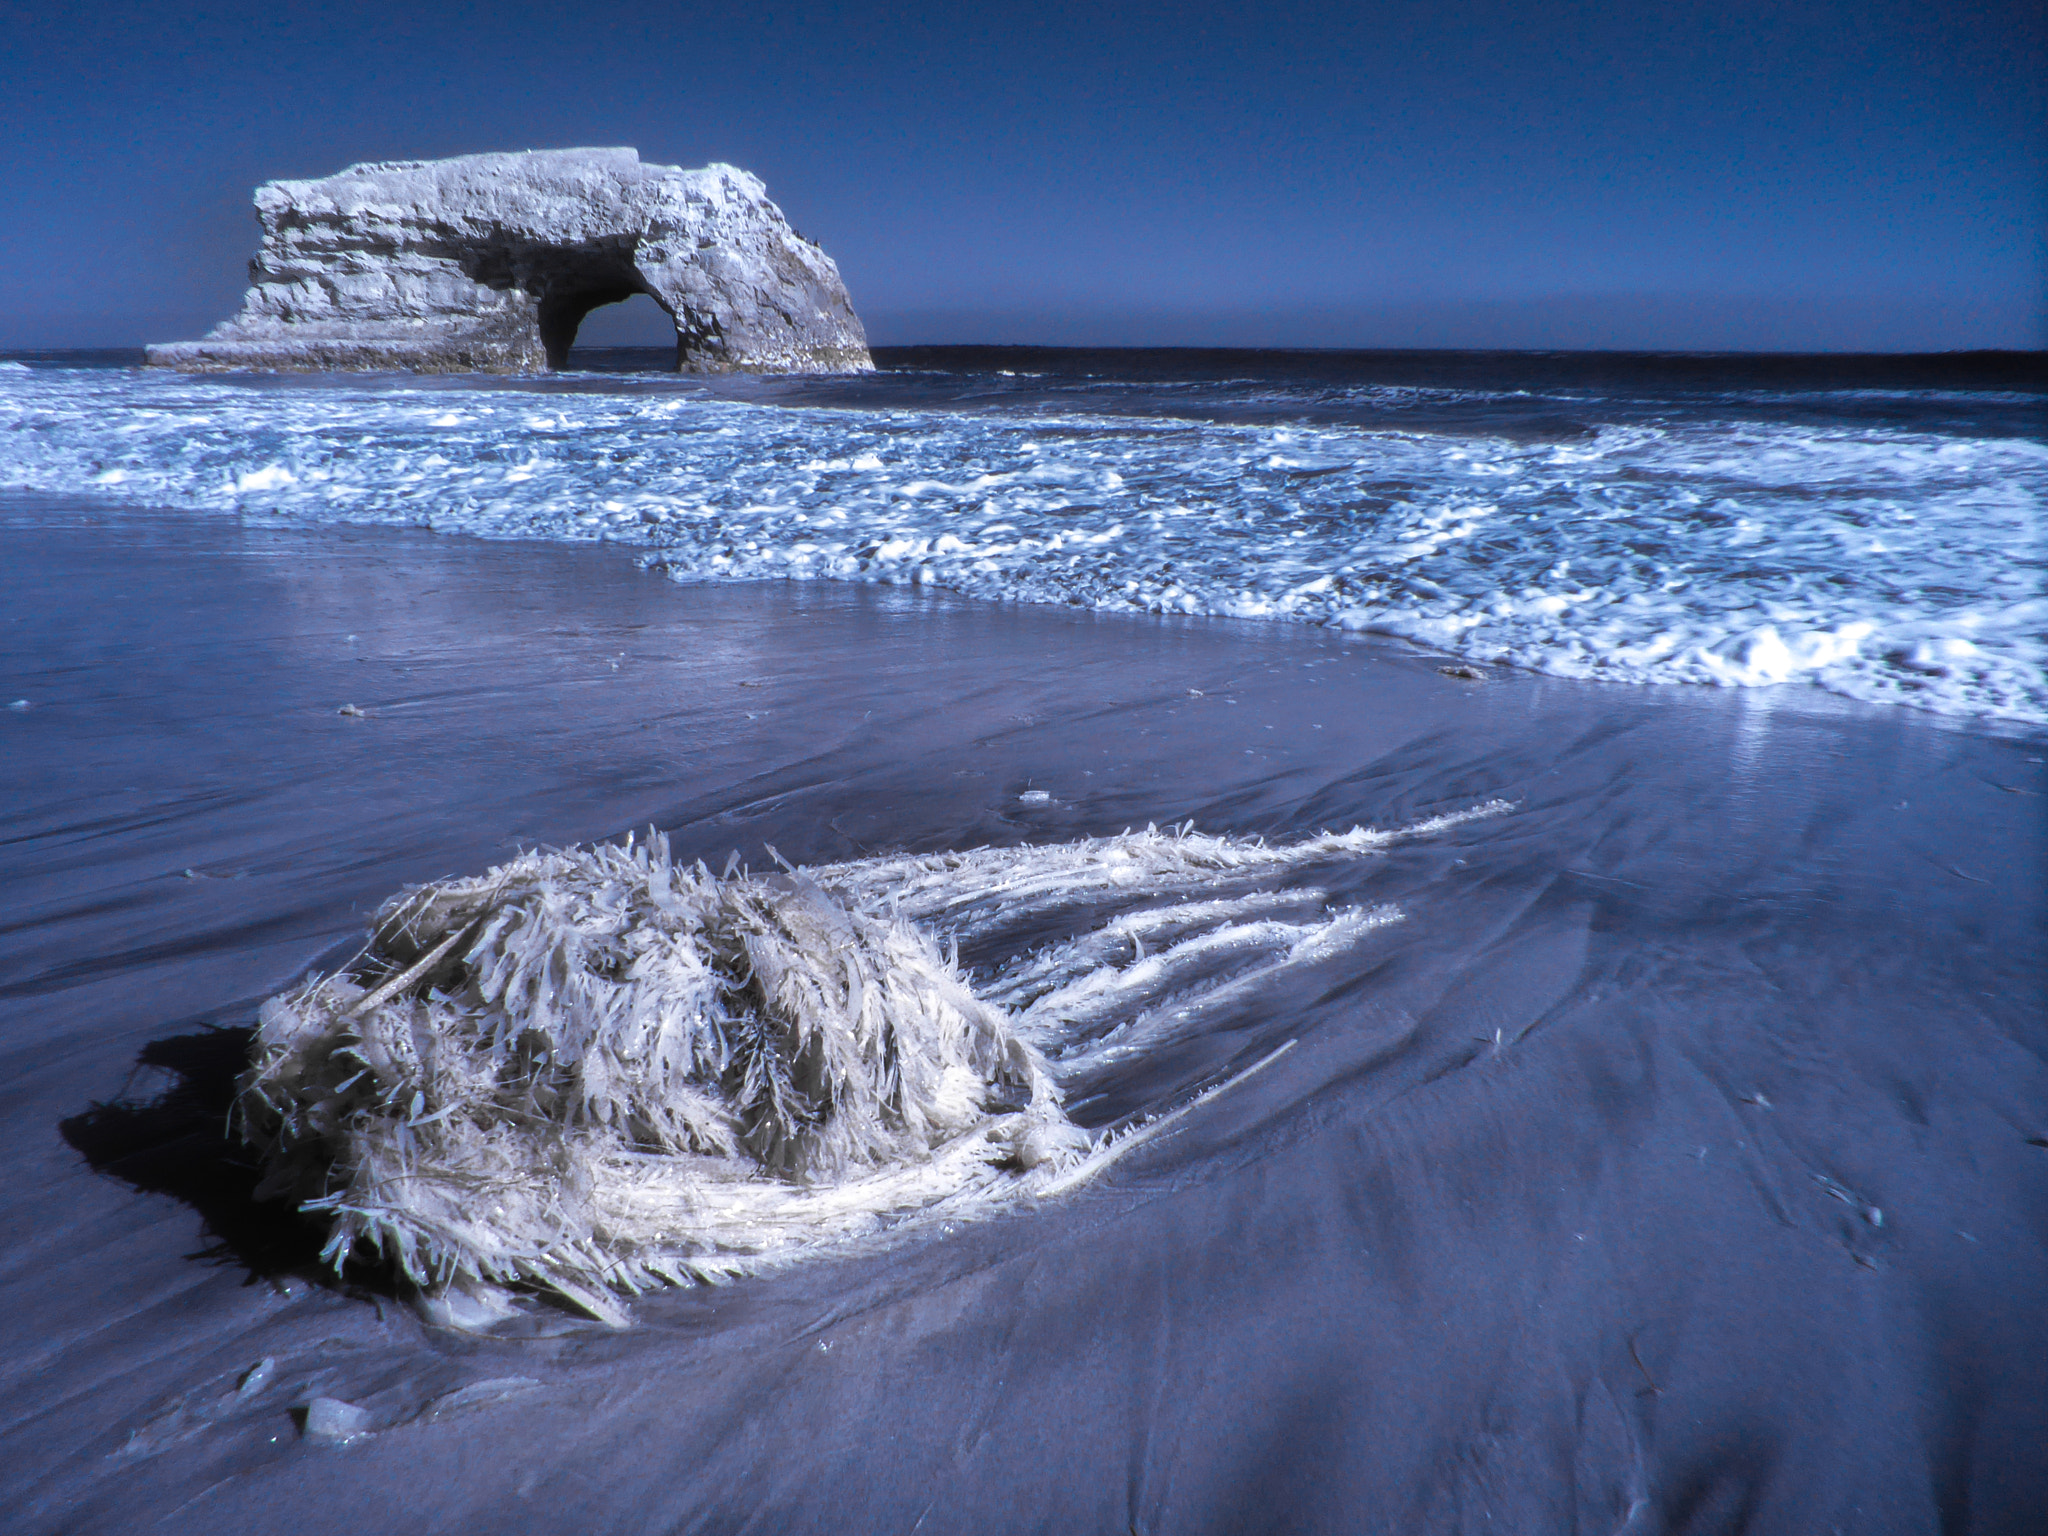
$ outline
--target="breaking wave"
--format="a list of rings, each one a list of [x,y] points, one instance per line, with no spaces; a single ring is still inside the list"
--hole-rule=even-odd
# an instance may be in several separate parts
[[[2048,618],[2041,535],[2048,447],[2023,435],[1953,431],[1936,422],[1791,419],[1725,401],[1533,431],[1487,424],[1510,394],[1381,389],[1372,420],[1200,420],[1200,385],[1149,384],[1139,411],[1107,384],[1057,395],[941,409],[886,375],[866,384],[858,406],[825,406],[827,383],[761,400],[723,398],[686,383],[583,378],[568,386],[361,378],[264,382],[41,368],[0,374],[0,484],[268,519],[396,523],[506,538],[619,541],[676,578],[820,578],[936,585],[977,596],[1146,612],[1291,619],[1398,637],[1465,658],[1588,679],[1742,685],[1804,680],[1842,694],[1981,719],[2048,721]],[[1415,402],[1453,396],[1467,415],[1455,430],[1409,424]]]

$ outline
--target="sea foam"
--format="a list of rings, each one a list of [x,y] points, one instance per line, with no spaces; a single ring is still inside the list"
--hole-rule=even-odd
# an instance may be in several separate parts
[[[494,538],[623,541],[674,578],[831,578],[938,586],[977,596],[1127,611],[1297,620],[1398,637],[1470,660],[1615,681],[1753,686],[1802,681],[1864,700],[1913,704],[1953,716],[2032,723],[2048,720],[2041,512],[2048,481],[2048,445],[1857,420],[1833,425],[1734,411],[1612,421],[1552,439],[1487,429],[1483,415],[1459,430],[1412,428],[1390,407],[1379,421],[1219,421],[1172,413],[1172,391],[1154,414],[1089,410],[1084,389],[1059,404],[939,408],[879,392],[855,408],[725,399],[682,381],[578,380],[575,387],[376,378],[257,382],[40,367],[0,374],[0,485],[268,519],[415,525]]]

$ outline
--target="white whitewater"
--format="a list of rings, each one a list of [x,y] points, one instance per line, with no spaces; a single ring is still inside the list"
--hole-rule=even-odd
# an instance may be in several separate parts
[[[557,393],[520,385],[437,387],[402,378],[267,385],[100,370],[33,370],[0,376],[0,485],[258,518],[419,525],[489,537],[620,541],[677,578],[830,579],[934,585],[981,597],[1128,611],[1287,619],[1395,636],[1479,662],[1630,683],[1755,686],[1802,680],[1844,695],[1971,719],[2048,722],[2048,604],[2042,597],[2048,446],[2024,437],[1968,436],[1895,424],[1814,425],[1701,409],[1541,442],[1483,430],[1401,431],[1398,410],[1381,424],[1236,424],[1034,407],[825,409],[718,399],[677,384],[588,379]]]

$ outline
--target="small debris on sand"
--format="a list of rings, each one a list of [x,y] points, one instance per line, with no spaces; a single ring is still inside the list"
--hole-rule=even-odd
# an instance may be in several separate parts
[[[306,1439],[336,1444],[346,1444],[370,1433],[370,1413],[358,1406],[332,1397],[313,1397],[302,1409],[302,1433]]]

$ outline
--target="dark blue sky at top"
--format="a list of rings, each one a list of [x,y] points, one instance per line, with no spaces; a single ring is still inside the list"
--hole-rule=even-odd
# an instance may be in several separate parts
[[[876,341],[1855,349],[2042,346],[2048,51],[2039,1],[1810,0],[1806,3],[1426,0],[1350,5],[667,5],[25,5],[0,0],[0,85],[9,151],[0,164],[0,346],[118,345],[197,334],[235,308],[256,234],[247,196],[259,180],[324,175],[356,161],[569,145],[634,145],[647,160],[690,165],[725,159],[757,172],[796,225],[835,255]]]

